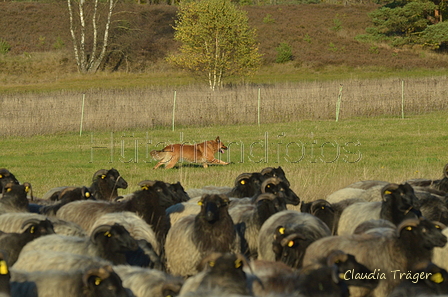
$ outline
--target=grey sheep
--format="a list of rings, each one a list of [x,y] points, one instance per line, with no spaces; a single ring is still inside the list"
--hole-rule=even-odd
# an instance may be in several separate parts
[[[227,196],[223,195],[204,195],[200,201],[201,207],[200,213],[196,215],[191,215],[184,217],[171,227],[166,238],[165,251],[167,267],[167,271],[173,275],[186,277],[198,273],[196,266],[208,253],[215,252],[229,252],[234,249],[236,234],[232,219],[229,214],[228,209],[229,200]]]
[[[163,244],[167,232],[169,228],[169,221],[165,213],[165,209],[160,204],[160,193],[167,190],[165,183],[161,181],[157,181],[154,186],[142,188],[134,193],[132,198],[119,202],[97,201],[76,201],[65,205],[60,208],[56,215],[58,218],[74,222],[80,225],[84,230],[90,230],[99,217],[107,213],[130,211],[135,213],[141,217],[146,222],[151,225],[156,234],[160,244]]]
[[[158,270],[125,265],[113,266],[114,271],[119,275],[122,280],[124,287],[130,289],[136,297],[158,297],[177,296],[179,293],[184,282],[182,278],[172,276],[164,272]]]
[[[85,238],[80,237],[59,235],[57,234],[47,236],[47,238],[42,238],[32,241],[23,248],[22,252],[37,250],[62,251],[70,253],[93,256],[100,257],[110,261],[116,265],[126,263],[125,252],[137,250],[138,245],[134,238],[132,238],[127,230],[122,226],[118,224],[112,225],[102,225],[93,230],[90,236]]]
[[[55,233],[63,235],[76,236],[85,236],[88,234],[80,226],[72,222],[63,220],[53,217],[48,217],[40,214],[24,212],[19,212],[17,213],[6,213],[0,216],[0,221],[1,231],[8,232],[20,232],[22,224],[26,221],[32,219],[43,220],[48,219],[53,225]]]
[[[179,297],[196,296],[196,294],[203,294],[207,293],[212,294],[216,291],[220,291],[225,294],[252,295],[252,291],[245,272],[243,268],[248,265],[246,260],[243,255],[230,253],[212,253],[203,259],[198,270],[202,270],[199,273],[187,279],[180,292]]]
[[[17,260],[21,251],[25,245],[40,237],[41,239],[45,235],[54,234],[53,224],[47,219],[44,220],[30,219],[23,223],[22,227],[23,231],[19,233],[6,233],[2,232],[0,235],[0,250],[4,251],[7,255],[7,260],[8,266],[12,266]]]
[[[444,296],[448,295],[448,272],[444,269],[439,267],[433,263],[429,262],[421,263],[413,270],[412,278],[403,280],[391,293],[388,297],[419,297],[440,296]]]
[[[91,256],[83,254],[76,254],[63,251],[33,250],[26,250],[21,253],[16,263],[12,267],[12,269],[18,270],[26,272],[46,271],[50,270],[67,271],[80,269],[84,269],[86,267],[97,265],[113,265],[112,262],[100,257]]]
[[[275,261],[281,259],[276,259],[276,254],[273,248],[273,243],[275,240],[276,233],[281,227],[284,231],[279,233],[284,233],[287,229],[290,234],[300,234],[302,243],[308,243],[304,246],[301,245],[302,255],[298,255],[298,259],[290,259],[297,263],[294,265],[290,262],[291,266],[299,267],[307,246],[312,242],[324,237],[331,235],[331,232],[327,225],[320,219],[308,213],[303,213],[293,210],[285,210],[275,214],[265,221],[260,230],[257,243],[258,245],[259,259],[264,260]],[[293,249],[294,245],[288,247],[283,247],[286,249]],[[276,235],[279,236],[285,237],[284,235],[278,234]],[[299,245],[299,242],[294,242],[295,245]]]
[[[382,188],[381,193],[384,201],[378,202],[363,202],[352,204],[343,211],[339,220],[338,229],[338,235],[352,234],[355,228],[364,221],[372,219],[386,219],[397,225],[406,218],[414,218],[422,215],[419,210],[420,206],[419,201],[410,185],[405,183],[406,184],[389,184]]]
[[[276,195],[269,193],[265,193],[259,195],[253,202],[252,204],[235,206],[229,209],[229,213],[235,225],[240,241],[239,251],[250,259],[256,259],[258,256],[258,242],[259,232],[263,224],[268,218],[277,213],[286,210],[286,203],[284,197],[277,197]]]
[[[72,297],[133,297],[132,293],[127,290],[122,286],[122,282],[118,275],[114,272],[110,266],[101,266],[81,270],[61,271],[53,270],[49,271],[33,272],[28,273],[11,269],[11,280],[15,287],[36,286],[39,297],[53,297],[57,296]]]
[[[343,235],[326,237],[316,241],[309,246],[304,257],[304,265],[308,265],[313,263],[316,259],[327,256],[331,251],[336,249],[355,256],[357,261],[365,266],[369,269],[374,272],[375,278],[380,280],[378,286],[373,292],[373,296],[378,297],[387,296],[400,281],[399,277],[394,277],[394,273],[401,272],[406,273],[413,268],[415,264],[424,261],[430,261],[435,247],[444,247],[447,241],[447,237],[441,233],[443,225],[436,222],[432,222],[420,217],[420,219],[409,219],[402,222],[396,229],[395,234],[391,234],[383,235],[379,233],[358,234],[342,236]],[[346,275],[345,280],[354,276]]]
[[[29,203],[27,195],[32,192],[31,184],[27,182],[20,185],[13,183],[9,183],[4,186],[3,191],[3,195],[0,201],[0,214],[11,212],[27,212]]]

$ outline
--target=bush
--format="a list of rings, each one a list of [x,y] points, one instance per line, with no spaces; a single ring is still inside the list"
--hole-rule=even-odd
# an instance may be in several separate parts
[[[292,49],[290,45],[288,43],[282,42],[276,49],[277,52],[276,63],[284,63],[292,60],[293,58],[292,53]]]
[[[4,54],[8,53],[11,49],[11,47],[5,40],[1,39],[0,40],[0,54]]]

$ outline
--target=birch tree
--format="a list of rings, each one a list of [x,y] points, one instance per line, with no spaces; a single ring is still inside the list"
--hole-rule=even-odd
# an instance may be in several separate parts
[[[67,0],[70,24],[70,31],[73,42],[74,49],[74,53],[79,72],[84,73],[95,73],[99,68],[106,55],[108,44],[112,15],[115,7],[118,0],[109,0],[105,1],[93,0]],[[105,17],[104,22],[101,16]]]
[[[238,8],[228,0],[203,0],[193,2],[183,1],[180,5],[177,19],[174,26],[175,32],[175,39],[182,43],[178,54],[173,54],[166,59],[179,68],[186,69],[206,80],[212,90],[222,86],[224,77],[235,76],[246,76],[255,72],[261,64],[261,56],[258,52],[258,45],[255,40],[256,36],[256,30],[249,28],[247,14]]]

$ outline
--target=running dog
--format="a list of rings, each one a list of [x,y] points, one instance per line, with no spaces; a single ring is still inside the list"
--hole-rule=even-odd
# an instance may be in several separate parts
[[[164,164],[166,169],[173,168],[178,161],[182,160],[194,163],[201,163],[204,168],[207,168],[209,164],[228,165],[228,163],[215,158],[214,155],[218,152],[223,153],[227,148],[220,140],[219,135],[216,139],[192,145],[180,144],[173,144],[167,146],[161,150],[154,150],[149,153],[155,160],[159,161],[153,169],[156,169]]]

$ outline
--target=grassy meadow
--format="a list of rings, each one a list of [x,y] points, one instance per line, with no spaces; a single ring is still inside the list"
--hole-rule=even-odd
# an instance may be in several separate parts
[[[211,185],[231,187],[236,176],[243,172],[258,171],[267,166],[283,166],[294,190],[305,201],[322,198],[334,191],[356,181],[373,179],[399,182],[414,178],[441,178],[443,166],[448,162],[446,146],[448,140],[446,112],[440,111],[419,115],[407,116],[403,119],[399,117],[378,117],[345,119],[338,122],[331,120],[307,120],[284,123],[253,125],[216,125],[205,127],[149,130],[141,129],[107,132],[67,133],[63,133],[29,136],[1,137],[1,166],[9,169],[22,182],[28,181],[32,183],[35,195],[40,196],[50,188],[63,185],[90,185],[93,173],[100,168],[116,168],[129,183],[129,188],[120,192],[124,194],[134,191],[138,182],[145,179],[155,179],[170,182],[180,181],[186,189]],[[171,143],[193,143],[215,138],[218,134],[229,149],[225,154],[220,156],[221,160],[233,162],[227,166],[211,166],[207,169],[191,164],[185,164],[169,170],[162,169],[152,170],[155,163],[148,155],[149,151]]]

